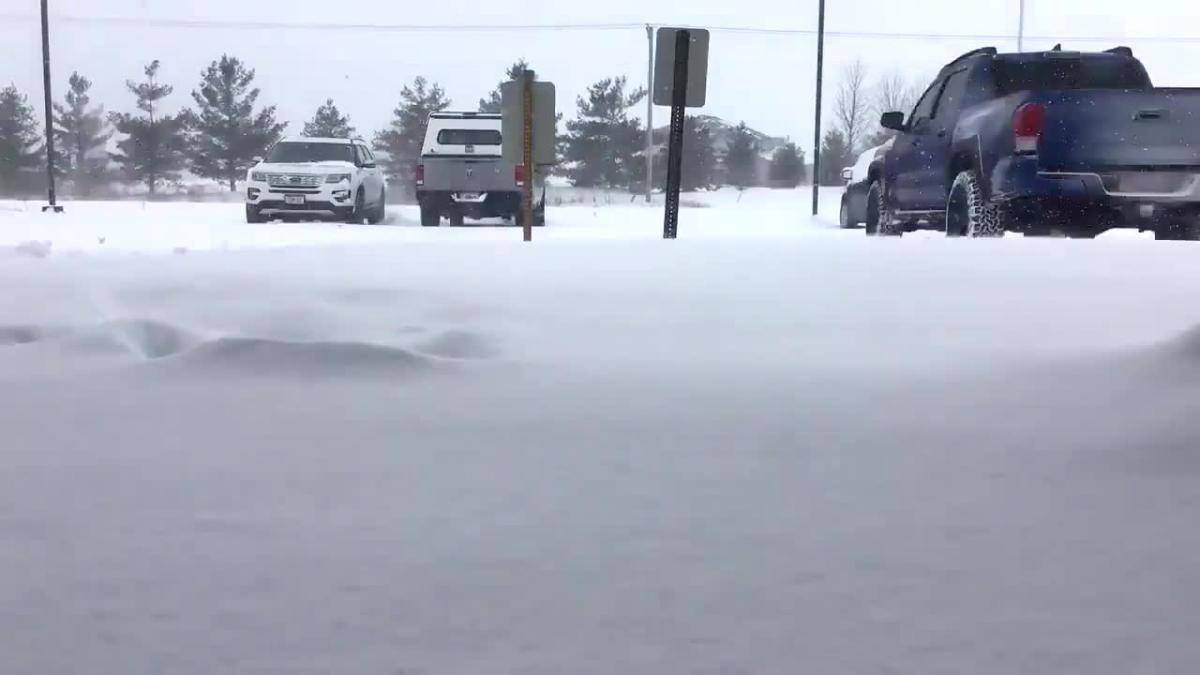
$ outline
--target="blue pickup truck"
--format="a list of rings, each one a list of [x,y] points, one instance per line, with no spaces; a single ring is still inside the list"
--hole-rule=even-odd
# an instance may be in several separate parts
[[[1154,88],[1144,67],[1125,46],[1098,53],[1069,52],[1058,47],[1048,52],[1001,54],[991,47],[968,52],[944,67],[910,114],[886,112],[880,125],[897,132],[893,146],[872,170],[867,205],[867,232],[873,235],[896,235],[916,229],[943,229],[948,236],[995,237],[1011,231],[1033,236],[1060,235],[1087,239],[1117,226],[1153,231],[1157,239],[1200,239],[1200,88]]]

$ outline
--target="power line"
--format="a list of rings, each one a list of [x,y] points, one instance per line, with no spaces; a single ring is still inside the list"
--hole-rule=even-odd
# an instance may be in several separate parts
[[[78,24],[190,29],[336,31],[380,32],[389,33],[443,33],[464,32],[487,33],[645,30],[646,23],[478,24],[423,25],[419,24],[348,24],[344,23],[259,21],[58,15],[52,17],[55,22]],[[982,33],[935,33],[826,30],[826,37],[915,40],[1005,41],[1018,39],[1016,34]],[[1135,42],[1200,43],[1200,36],[1026,35],[1025,40],[1076,42]],[[817,30],[811,29],[716,25],[686,26],[680,28],[703,28],[716,32],[770,35],[817,36]],[[0,21],[34,21],[38,17],[22,14],[0,14]]]
[[[386,32],[522,32],[535,31],[624,30],[632,28],[643,29],[645,24],[624,23],[564,24],[510,24],[488,25],[451,24],[446,25],[382,24],[356,24],[313,22],[238,21],[228,20],[176,19],[137,17],[115,17],[59,15],[53,17],[54,21],[65,23],[136,26],[160,28],[259,30],[312,30]],[[0,15],[0,20],[33,20],[30,15]]]

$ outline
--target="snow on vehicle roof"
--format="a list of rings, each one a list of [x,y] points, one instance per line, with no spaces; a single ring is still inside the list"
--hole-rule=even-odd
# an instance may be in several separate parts
[[[430,114],[430,119],[467,119],[471,118],[490,119],[501,119],[502,115],[499,113],[489,113],[469,111],[443,111]]]
[[[339,144],[349,144],[355,142],[362,142],[362,139],[339,138],[317,137],[294,136],[282,138],[279,142],[284,143],[294,142],[297,143],[316,143]]]

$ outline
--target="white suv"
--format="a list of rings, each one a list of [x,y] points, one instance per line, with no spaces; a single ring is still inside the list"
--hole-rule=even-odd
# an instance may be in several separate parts
[[[386,180],[368,146],[360,139],[344,139],[297,137],[283,139],[273,146],[268,155],[248,172],[246,187],[246,220],[250,223],[263,223],[275,217],[318,216],[334,216],[348,223],[361,224],[364,219],[373,225],[382,222],[386,215]]]

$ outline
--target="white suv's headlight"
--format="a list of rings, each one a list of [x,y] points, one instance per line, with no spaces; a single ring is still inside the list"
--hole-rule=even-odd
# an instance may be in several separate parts
[[[330,174],[326,176],[326,183],[334,184],[344,182],[348,182],[352,179],[350,174]]]
[[[253,171],[251,174],[251,180],[257,182],[266,182],[266,174],[262,172],[257,171]]]

